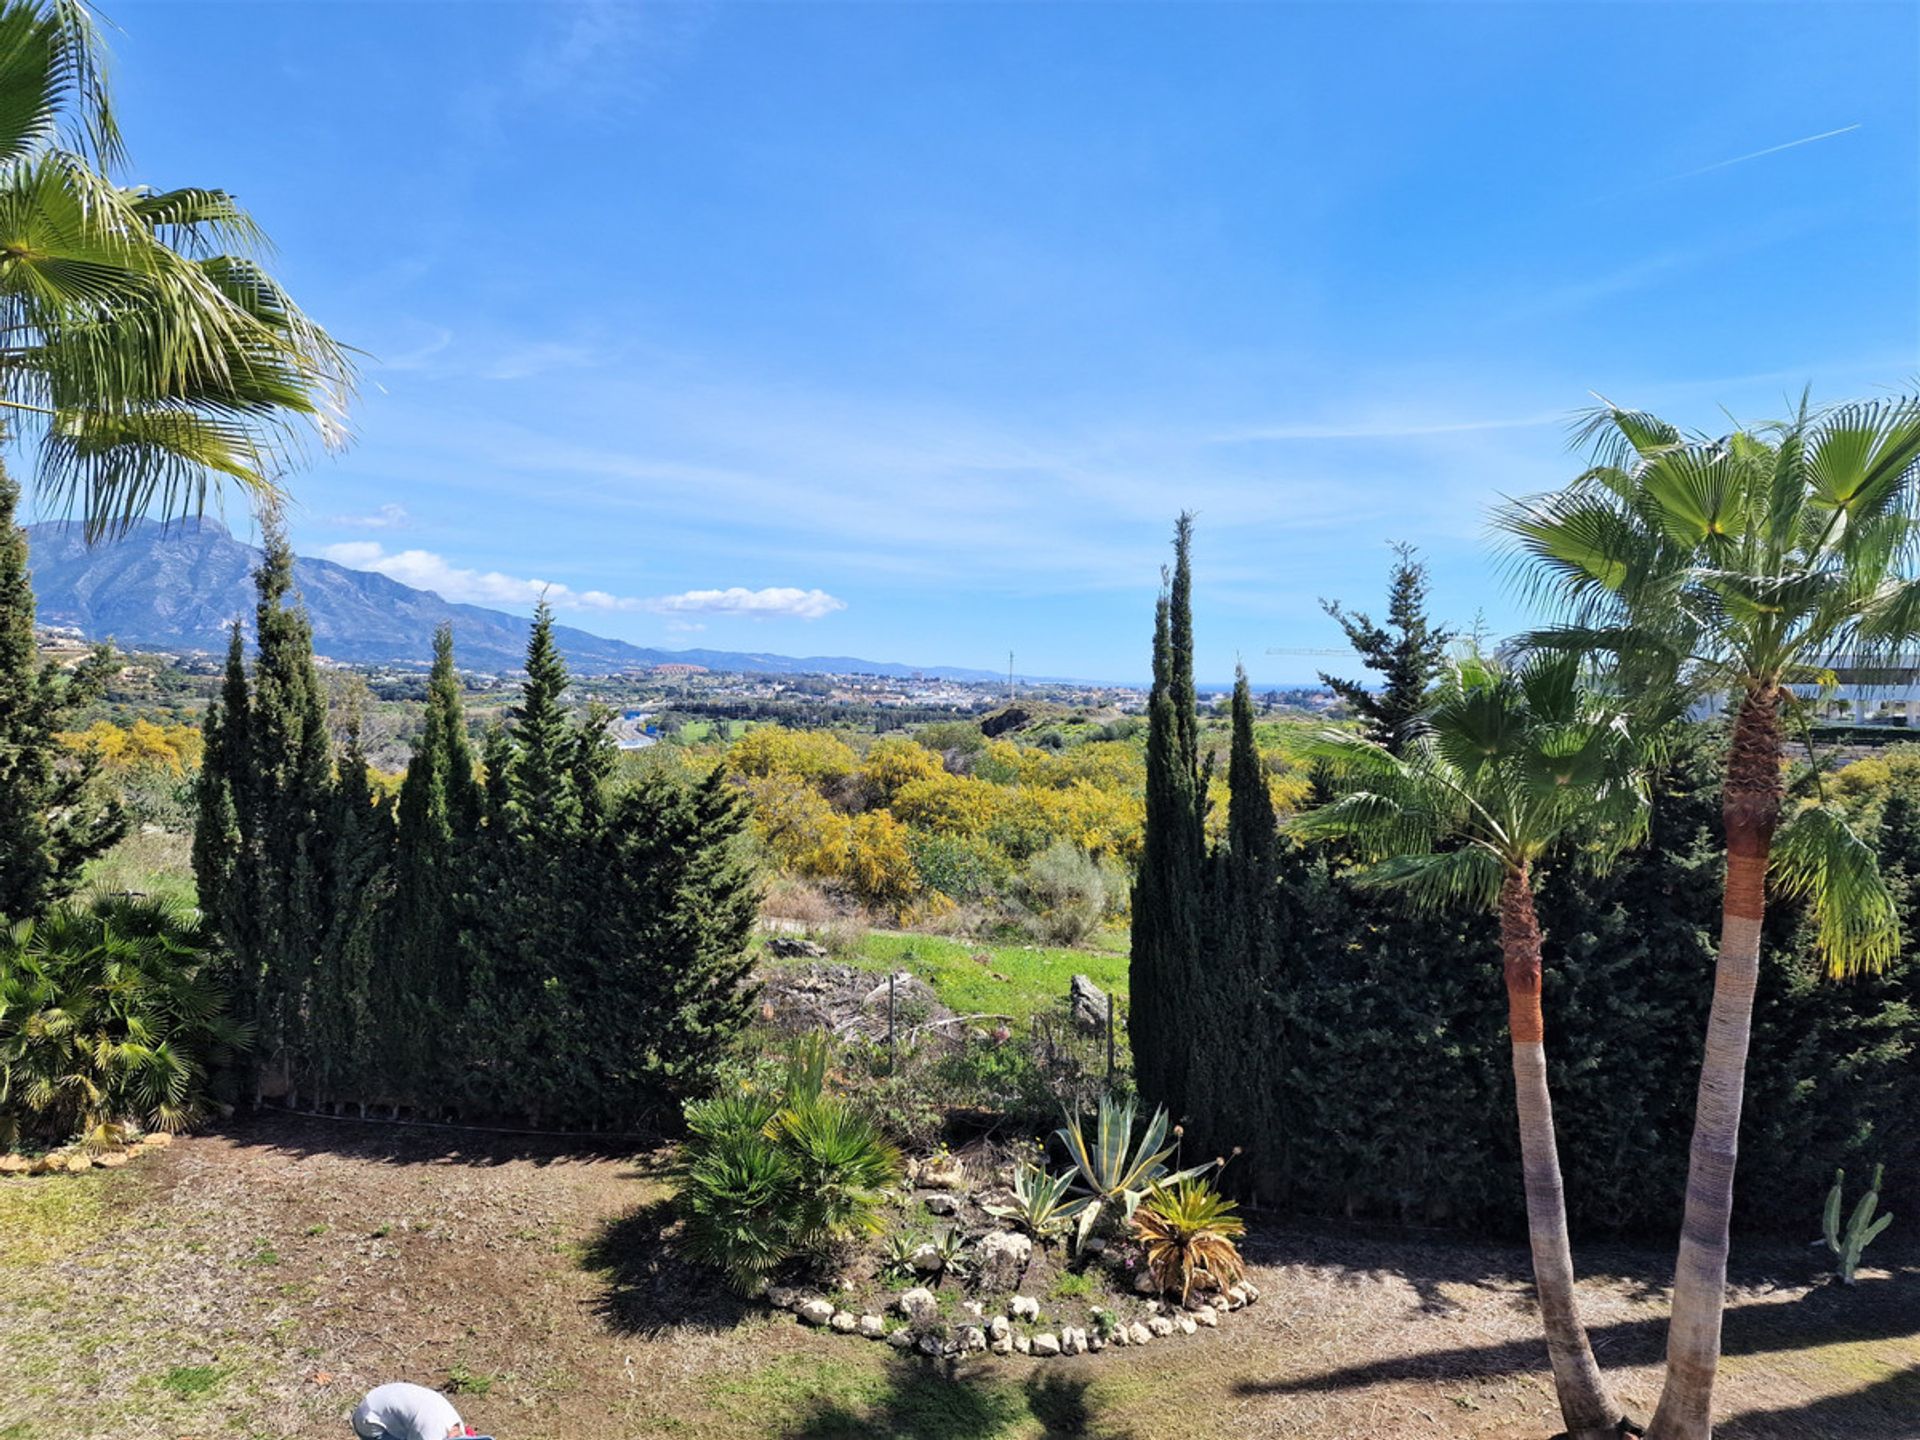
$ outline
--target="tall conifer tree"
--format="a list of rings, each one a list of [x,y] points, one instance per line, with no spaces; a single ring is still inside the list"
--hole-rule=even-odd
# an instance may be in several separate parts
[[[1320,679],[1342,697],[1365,723],[1367,737],[1398,755],[1411,726],[1423,709],[1428,688],[1444,662],[1453,633],[1432,623],[1426,608],[1427,572],[1411,545],[1394,545],[1396,560],[1390,575],[1388,619],[1385,627],[1376,623],[1364,612],[1348,612],[1336,601],[1321,601],[1322,609],[1340,625],[1364,666],[1381,677],[1379,689],[1322,673]]]
[[[36,607],[29,574],[26,534],[14,521],[19,487],[0,469],[0,920],[31,919],[77,886],[83,865],[124,835],[127,821],[118,804],[97,799],[92,782],[99,762],[94,756],[70,756],[60,745],[55,734],[68,726],[76,710],[96,693],[109,659],[103,649],[71,675],[40,660],[34,629]]]
[[[461,897],[470,879],[463,868],[474,855],[479,799],[449,626],[437,630],[423,730],[413,750],[397,802],[397,835],[390,903],[383,919],[384,942],[380,963],[371,979],[385,1033],[381,1049],[391,1091],[421,1100],[427,1087],[443,1087],[449,1079],[435,1059],[449,1052],[444,1040],[466,1006],[465,959],[459,935]]]
[[[1129,1035],[1139,1087],[1150,1103],[1166,1106],[1176,1117],[1186,1113],[1188,1064],[1199,1036],[1192,1024],[1189,997],[1200,973],[1204,910],[1206,781],[1198,757],[1191,609],[1191,516],[1183,513],[1176,524],[1174,565],[1156,609],[1153,673],[1147,751],[1145,840],[1134,895],[1131,936]]]

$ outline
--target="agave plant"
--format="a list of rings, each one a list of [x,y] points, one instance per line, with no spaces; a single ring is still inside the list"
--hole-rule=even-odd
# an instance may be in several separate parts
[[[971,1270],[971,1263],[964,1253],[965,1237],[957,1226],[949,1226],[933,1237],[930,1243],[934,1252],[934,1258],[938,1263],[937,1273],[944,1277],[961,1279]]]
[[[1180,1181],[1203,1173],[1210,1166],[1200,1166],[1170,1174],[1165,1163],[1176,1147],[1165,1143],[1169,1127],[1165,1110],[1157,1108],[1137,1146],[1133,1140],[1137,1106],[1131,1100],[1120,1106],[1104,1095],[1099,1102],[1093,1142],[1089,1144],[1081,1117],[1068,1114],[1069,1123],[1057,1132],[1076,1165],[1076,1179],[1084,1194],[1080,1202],[1075,1248],[1081,1247],[1108,1206],[1119,1205],[1124,1220],[1131,1220],[1138,1205],[1156,1183]]]
[[[986,1206],[988,1213],[998,1218],[1011,1220],[1037,1240],[1045,1241],[1067,1229],[1086,1204],[1084,1200],[1068,1201],[1066,1197],[1075,1177],[1073,1171],[1054,1176],[1025,1159],[1015,1165],[1011,1182],[1016,1203],[1006,1206]]]
[[[1196,1281],[1204,1276],[1212,1288],[1223,1289],[1241,1280],[1245,1268],[1234,1241],[1245,1233],[1244,1222],[1234,1213],[1237,1206],[1204,1180],[1188,1177],[1169,1184],[1155,1184],[1131,1218],[1133,1231],[1143,1244],[1150,1276],[1162,1292],[1177,1290],[1184,1305]]]

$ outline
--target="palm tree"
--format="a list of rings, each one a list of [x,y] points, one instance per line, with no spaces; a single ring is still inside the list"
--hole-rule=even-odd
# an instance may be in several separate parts
[[[1562,1417],[1573,1440],[1617,1439],[1622,1412],[1607,1390],[1579,1315],[1544,1051],[1542,934],[1533,901],[1536,867],[1557,848],[1574,849],[1587,860],[1603,860],[1645,833],[1647,798],[1637,740],[1619,705],[1582,687],[1575,657],[1541,654],[1511,673],[1475,654],[1449,664],[1401,755],[1351,734],[1328,732],[1312,748],[1331,771],[1338,798],[1294,822],[1296,833],[1347,842],[1375,863],[1362,880],[1396,888],[1421,908],[1473,906],[1498,912],[1530,1240],[1536,1284]]]
[[[128,187],[111,177],[125,158],[103,71],[104,55],[86,8],[75,0],[5,0],[0,5],[0,383],[1,437],[35,449],[40,487],[83,513],[90,537],[125,526],[152,508],[179,515],[199,509],[213,484],[233,481],[258,501],[270,501],[309,429],[328,446],[338,442],[352,368],[341,348],[299,309],[257,260],[266,240],[249,216],[219,189]]]
[[[1785,814],[1782,774],[1784,726],[1801,712],[1800,690],[1831,686],[1835,667],[1883,664],[1920,633],[1920,580],[1913,576],[1920,400],[1903,398],[1812,412],[1804,401],[1793,419],[1715,439],[1688,435],[1650,415],[1605,406],[1588,423],[1595,463],[1563,491],[1507,504],[1497,518],[1540,588],[1563,605],[1565,622],[1529,638],[1534,644],[1613,654],[1637,689],[1661,674],[1692,692],[1724,699],[1733,714],[1724,767],[1723,813],[1727,851],[1722,929],[1700,1081],[1668,1346],[1668,1372],[1649,1440],[1704,1440],[1711,1432],[1711,1397],[1719,1351],[1736,1149],[1767,886],[1809,899],[1827,966],[1836,975],[1879,966],[1898,948],[1897,920],[1870,851],[1824,803]]]

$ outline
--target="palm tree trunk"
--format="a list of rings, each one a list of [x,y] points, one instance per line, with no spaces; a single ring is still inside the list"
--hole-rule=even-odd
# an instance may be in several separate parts
[[[1569,1440],[1617,1440],[1622,1412],[1608,1392],[1579,1315],[1561,1175],[1544,1054],[1542,939],[1527,868],[1508,873],[1500,895],[1500,923],[1529,1234],[1535,1279],[1558,1400]]]
[[[1727,852],[1722,929],[1699,1088],[1672,1305],[1665,1385],[1647,1440],[1709,1440],[1712,1392],[1720,1351],[1733,1184],[1771,845],[1781,812],[1779,693],[1774,687],[1756,687],[1745,694],[1733,730],[1727,763],[1723,809]]]

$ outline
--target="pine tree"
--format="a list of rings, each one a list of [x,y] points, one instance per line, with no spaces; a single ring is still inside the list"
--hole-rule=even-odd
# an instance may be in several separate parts
[[[1412,722],[1420,715],[1427,690],[1444,659],[1453,633],[1432,623],[1426,611],[1427,572],[1411,545],[1394,545],[1396,560],[1391,572],[1387,624],[1379,625],[1364,612],[1348,612],[1336,601],[1321,601],[1321,606],[1342,628],[1365,667],[1384,678],[1379,690],[1321,672],[1320,681],[1338,693],[1366,723],[1367,736],[1397,754]]]
[[[56,737],[80,707],[95,697],[109,661],[102,649],[70,675],[40,660],[34,630],[36,608],[28,568],[26,533],[14,522],[19,487],[0,469],[0,920],[32,919],[77,887],[84,863],[111,847],[126,831],[127,820],[119,804],[96,797],[97,756],[66,754]]]
[[[1176,524],[1174,568],[1156,607],[1153,673],[1147,748],[1145,839],[1133,899],[1128,1027],[1137,1083],[1149,1104],[1164,1105],[1177,1117],[1186,1114],[1188,1064],[1195,1045],[1203,1038],[1190,1019],[1201,969],[1204,910],[1206,781],[1198,757],[1191,609],[1191,516],[1183,513]]]

